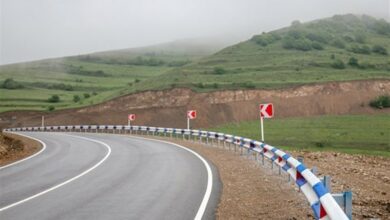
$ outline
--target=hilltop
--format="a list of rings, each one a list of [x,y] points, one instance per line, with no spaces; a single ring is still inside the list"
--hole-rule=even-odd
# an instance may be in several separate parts
[[[388,55],[390,48],[390,23],[367,16],[345,15],[337,15],[330,18],[322,19],[306,23],[295,21],[288,27],[254,36],[246,41],[226,48],[214,54],[155,78],[146,81],[138,86],[147,89],[182,87],[188,87],[198,91],[208,91],[212,90],[245,88],[249,89],[262,88],[281,88],[310,83],[323,83],[321,82],[390,78],[390,60]]]
[[[206,92],[218,90],[287,88],[305,84],[358,80],[379,79],[390,79],[390,24],[384,20],[379,20],[368,16],[344,15],[337,15],[330,18],[322,19],[306,23],[295,21],[288,27],[254,36],[248,40],[222,49],[223,43],[187,40],[147,47],[101,52],[83,55],[26,63],[0,66],[0,112],[16,110],[50,110],[79,107],[97,104],[119,96],[149,90],[159,90],[177,88],[189,88],[198,92]]]

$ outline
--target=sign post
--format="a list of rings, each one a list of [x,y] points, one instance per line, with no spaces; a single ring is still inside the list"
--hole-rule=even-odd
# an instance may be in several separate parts
[[[135,114],[129,114],[128,117],[128,126],[131,126],[131,121],[134,121],[135,119]]]
[[[265,104],[260,104],[259,108],[260,112],[260,117],[261,135],[261,139],[263,143],[264,141],[264,118],[272,118],[274,113],[273,108],[273,104],[271,103],[267,103]]]
[[[195,119],[197,115],[196,112],[196,110],[188,110],[187,113],[187,130],[191,129],[190,128],[190,120]]]

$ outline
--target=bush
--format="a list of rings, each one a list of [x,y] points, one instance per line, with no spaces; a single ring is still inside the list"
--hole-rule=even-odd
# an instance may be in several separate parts
[[[296,39],[292,37],[286,37],[283,42],[282,46],[286,49],[294,49],[304,51],[308,51],[312,49],[312,44],[309,40],[305,39]]]
[[[383,55],[387,55],[388,53],[386,48],[382,46],[378,45],[374,45],[372,48],[372,52],[377,53]]]
[[[319,43],[315,42],[313,42],[311,46],[313,49],[319,50],[323,50],[323,46]]]
[[[252,40],[256,42],[258,44],[262,46],[268,46],[266,45],[271,44],[281,39],[281,38],[278,34],[274,33],[271,33],[267,34],[265,33],[261,35],[257,35],[252,38]]]
[[[134,79],[136,80],[133,82],[138,83],[142,80],[136,79]]]
[[[73,101],[76,103],[80,101],[81,99],[79,95],[74,95],[73,97]]]
[[[227,72],[224,68],[220,67],[215,67],[213,71],[213,74],[221,75],[226,73]]]
[[[351,52],[361,54],[369,54],[371,53],[371,49],[366,45],[362,46],[360,46],[356,44],[352,45],[349,49]]]
[[[365,34],[361,33],[359,33],[355,35],[355,41],[362,44],[366,42],[366,38]]]
[[[213,88],[217,89],[218,87],[219,89],[219,84],[215,83],[213,84]]]
[[[197,87],[200,88],[205,88],[205,85],[202,83],[198,83],[194,85]]]
[[[54,111],[55,109],[55,107],[53,106],[48,106],[47,109],[49,111]]]
[[[349,61],[348,62],[349,65],[351,66],[358,67],[359,66],[358,59],[354,57],[350,57]]]
[[[60,97],[57,95],[52,95],[49,99],[48,97],[48,102],[53,103],[61,102],[60,101]]]
[[[8,89],[18,89],[23,88],[23,85],[16,81],[11,78],[6,78],[8,79],[5,79],[1,86],[1,88]]]
[[[345,44],[342,40],[338,39],[334,40],[331,44],[333,44],[331,45],[338,48],[343,49],[345,48]]]
[[[338,59],[334,61],[331,65],[333,68],[338,69],[345,69],[345,65],[343,61]]]
[[[90,98],[90,94],[89,93],[85,93],[83,94],[84,98],[88,99],[86,98]]]
[[[378,109],[389,108],[390,106],[390,96],[386,95],[382,96],[380,96],[373,100],[369,103],[371,107],[378,108]]]

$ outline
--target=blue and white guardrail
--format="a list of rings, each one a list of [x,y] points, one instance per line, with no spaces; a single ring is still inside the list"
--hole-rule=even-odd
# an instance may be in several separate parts
[[[82,131],[86,132],[113,131],[121,131],[125,133],[135,131],[151,132],[161,134],[175,134],[177,135],[198,137],[201,142],[203,137],[208,141],[209,138],[230,143],[249,150],[267,158],[280,167],[284,171],[290,175],[307,199],[314,213],[316,219],[325,220],[325,219],[338,220],[348,220],[352,216],[347,216],[322,182],[315,174],[302,163],[288,154],[277,148],[262,142],[228,134],[199,130],[194,130],[171,128],[140,126],[110,125],[69,125],[65,126],[26,127],[16,128],[4,129],[5,132],[30,131],[69,131],[73,132]]]

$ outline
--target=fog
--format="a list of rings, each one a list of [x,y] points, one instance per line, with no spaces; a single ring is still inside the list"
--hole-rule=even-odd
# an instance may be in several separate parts
[[[81,54],[98,51],[136,47],[183,39],[202,38],[215,38],[231,43],[245,40],[255,34],[280,28],[288,25],[294,20],[307,21],[345,13],[365,14],[390,20],[390,4],[388,0],[225,0],[0,0],[0,64],[12,63],[47,58]]]

